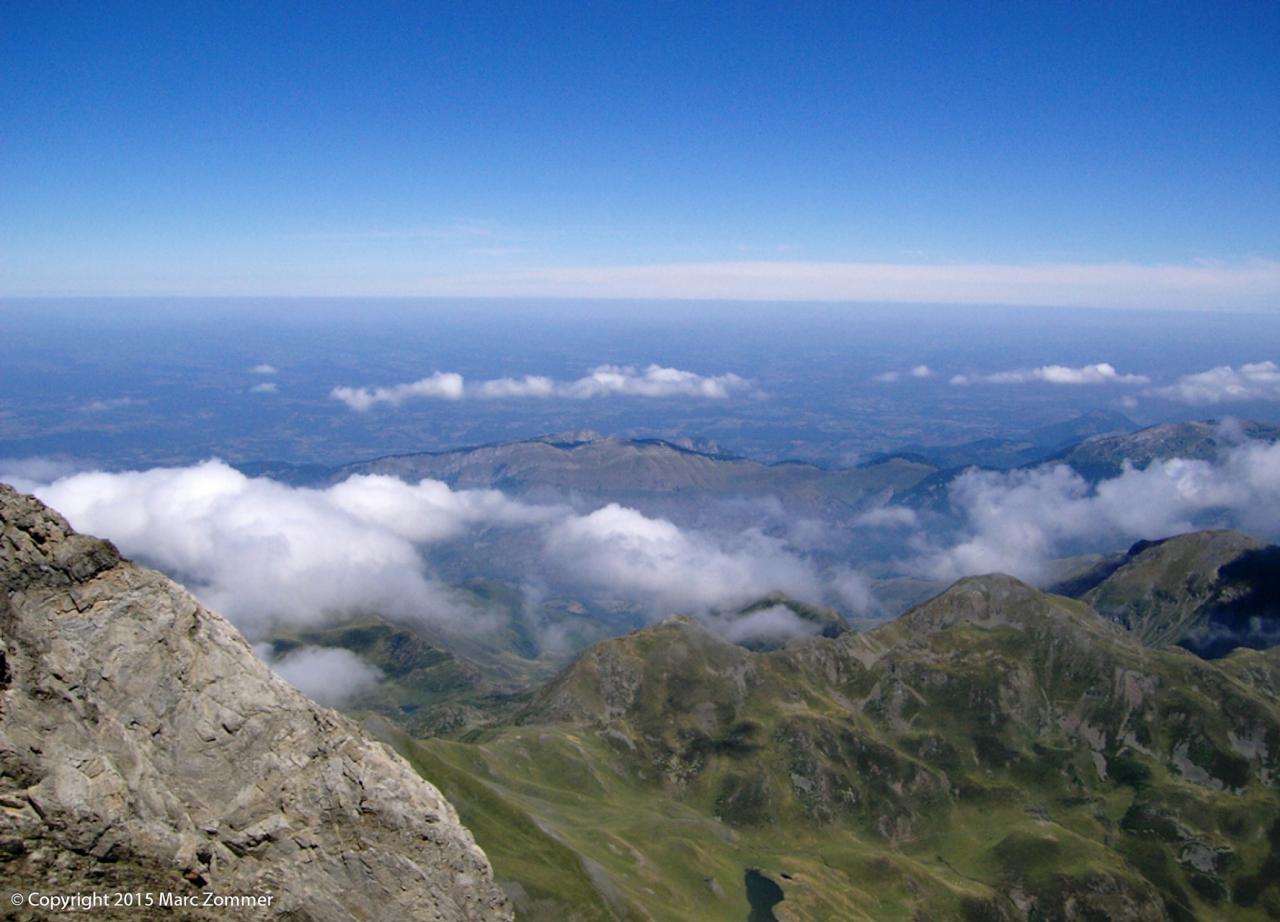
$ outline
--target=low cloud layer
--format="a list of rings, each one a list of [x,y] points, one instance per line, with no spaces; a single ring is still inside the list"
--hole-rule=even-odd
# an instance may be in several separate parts
[[[358,412],[363,412],[378,404],[397,406],[407,400],[419,398],[433,398],[451,400],[459,400],[464,396],[463,377],[455,373],[436,372],[432,375],[409,383],[386,387],[355,387],[340,386],[332,389],[330,396]]]
[[[731,373],[707,376],[688,371],[651,364],[642,370],[631,366],[603,365],[591,369],[587,375],[572,381],[558,381],[544,376],[504,377],[467,385],[460,374],[439,372],[414,382],[388,387],[334,387],[330,396],[356,411],[363,412],[378,404],[398,405],[408,399],[425,398],[456,400],[465,398],[482,399],[549,398],[587,399],[615,396],[654,398],[688,397],[721,400],[750,389],[750,381]]]
[[[822,629],[821,623],[804,619],[784,605],[776,605],[743,615],[720,617],[709,622],[720,634],[732,642],[744,644],[778,644],[795,637],[816,636]]]
[[[279,676],[316,702],[331,707],[339,706],[355,695],[376,685],[383,677],[381,670],[347,649],[306,646],[291,651],[279,659],[273,658],[269,644],[255,645],[255,651]]]
[[[1210,526],[1238,527],[1265,538],[1275,538],[1280,521],[1275,514],[1280,505],[1280,444],[1249,442],[1232,449],[1221,462],[1175,459],[1154,463],[1142,470],[1126,466],[1122,474],[1093,488],[1065,464],[1013,472],[968,471],[950,486],[951,505],[963,516],[963,533],[942,548],[923,536],[916,541],[920,553],[912,565],[923,575],[942,580],[999,570],[1034,582],[1048,578],[1051,559],[1123,545],[1138,539],[1155,539]]]
[[[859,611],[870,604],[865,582],[853,570],[822,571],[805,548],[755,528],[718,532],[686,528],[614,503],[584,514],[567,506],[526,504],[493,490],[456,490],[434,479],[411,484],[383,475],[358,475],[325,489],[299,488],[243,474],[216,459],[187,467],[116,473],[80,472],[45,481],[40,475],[58,475],[60,468],[27,464],[0,468],[0,476],[64,513],[76,529],[111,539],[129,556],[167,572],[228,617],[252,639],[264,639],[279,625],[316,625],[367,613],[472,632],[495,626],[498,615],[445,583],[431,569],[436,549],[449,561],[475,554],[476,541],[511,540],[520,553],[504,566],[528,586],[542,586],[660,618],[676,612],[700,615],[741,607],[777,589],[811,603],[833,600]],[[468,566],[481,573],[487,561],[476,558]]]
[[[1224,403],[1254,401],[1280,401],[1280,366],[1271,360],[1257,363],[1246,363],[1237,368],[1222,366],[1199,373],[1181,376],[1173,385],[1150,390],[1151,395],[1195,406],[1206,406]]]
[[[824,596],[821,580],[812,565],[787,549],[783,542],[752,529],[727,537],[685,530],[664,519],[647,517],[635,510],[612,503],[589,514],[567,518],[550,529],[545,542],[549,560],[567,580],[598,590],[646,599],[654,615],[670,612],[702,612],[717,608],[731,608],[753,602],[774,589],[799,598],[814,599]]]
[[[961,386],[983,383],[992,384],[1010,384],[1039,383],[1074,385],[1097,384],[1146,384],[1151,380],[1144,375],[1121,374],[1109,363],[1099,363],[1078,367],[1051,365],[1027,369],[1018,369],[988,374],[957,374],[950,379],[951,384]]]
[[[545,514],[490,491],[454,491],[434,480],[411,485],[385,476],[354,477],[326,490],[294,488],[263,478],[249,478],[218,460],[187,467],[116,473],[80,472],[43,485],[6,472],[5,477],[64,513],[76,529],[111,539],[128,555],[155,566],[183,581],[211,607],[229,616],[250,638],[264,635],[275,623],[319,623],[335,616],[374,611],[404,619],[456,623],[483,617],[427,572],[418,546],[460,534],[472,523],[525,522]]]

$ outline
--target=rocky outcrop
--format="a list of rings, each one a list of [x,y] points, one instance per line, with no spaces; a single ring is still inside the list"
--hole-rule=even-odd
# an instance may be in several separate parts
[[[235,908],[235,917],[301,920],[510,920],[509,902],[494,882],[488,861],[445,798],[390,749],[365,737],[352,722],[306,699],[261,664],[234,627],[164,576],[124,561],[109,543],[74,533],[60,515],[0,484],[0,878],[8,891],[62,894],[122,890],[175,894],[194,904],[182,909],[95,908],[94,918],[227,918],[227,908],[204,909],[202,895],[271,897],[268,905]],[[11,909],[7,892],[2,910],[17,918],[55,917],[47,908]]]

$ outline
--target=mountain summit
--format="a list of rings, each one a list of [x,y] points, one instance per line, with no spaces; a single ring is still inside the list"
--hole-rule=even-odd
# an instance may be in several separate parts
[[[511,919],[508,900],[494,883],[488,861],[447,800],[384,745],[370,741],[349,720],[315,704],[271,673],[232,626],[167,578],[122,559],[112,544],[74,532],[64,519],[35,500],[0,484],[0,875],[13,893],[119,891],[174,896],[194,902],[179,910],[155,909],[166,918],[225,918],[227,910],[203,910],[204,895],[271,898],[234,910],[238,918],[309,920],[424,920],[456,922]],[[146,910],[95,907],[95,918],[146,918]]]
[[[726,641],[690,618],[674,618],[589,648],[505,727],[495,726],[467,740],[421,742],[415,754],[458,800],[469,823],[476,804],[530,830],[518,844],[475,826],[501,877],[518,881],[526,918],[551,920],[583,906],[583,918],[744,919],[759,875],[774,883],[772,911],[778,919],[959,920],[1133,919],[1154,922],[1273,918],[1280,903],[1280,708],[1280,650],[1241,650],[1209,662],[1180,649],[1153,649],[1080,601],[1043,593],[1011,577],[994,574],[967,578],[891,623],[869,631],[812,638],[760,653]],[[584,858],[577,864],[564,860],[565,845]]]

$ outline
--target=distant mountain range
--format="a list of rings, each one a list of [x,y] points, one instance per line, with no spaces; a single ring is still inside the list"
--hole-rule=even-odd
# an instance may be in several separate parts
[[[990,468],[1010,468],[1040,463],[1086,440],[1106,436],[1123,436],[1140,428],[1130,419],[1117,411],[1095,410],[1066,421],[1034,429],[1021,439],[991,438],[946,446],[909,445],[890,453],[875,456],[866,463],[875,464],[894,458],[914,460],[944,470],[974,466]]]
[[[577,431],[521,441],[454,450],[390,456],[331,468],[269,464],[240,465],[245,473],[268,476],[297,485],[326,485],[359,474],[390,475],[410,482],[425,478],[438,479],[455,488],[493,488],[521,497],[556,499],[572,494],[594,499],[624,501],[646,510],[671,507],[673,500],[688,510],[702,501],[731,496],[772,496],[799,513],[841,516],[877,497],[887,497],[910,488],[936,469],[931,465],[897,457],[863,467],[831,470],[800,462],[766,464],[730,455],[704,451],[658,439],[621,439],[587,431]]]
[[[525,920],[1061,920],[1248,920],[1280,917],[1280,547],[1237,532],[1209,529],[1076,560],[1050,593],[997,573],[963,579],[891,621],[859,632],[838,612],[773,593],[733,610],[675,617],[593,643],[566,662],[543,658],[517,619],[485,641],[368,615],[347,624],[279,630],[269,641],[278,657],[300,647],[342,647],[380,668],[382,681],[350,702],[351,711],[445,795],[491,861],[495,881],[445,807],[421,849],[448,854],[425,875],[452,901],[433,918],[504,919],[508,900]],[[385,869],[400,867],[394,799],[439,797],[368,773],[404,769],[336,717],[281,687],[225,624],[162,578],[121,561],[108,544],[72,534],[57,516],[9,490],[4,498],[4,607],[0,609],[0,822],[0,864],[36,888],[64,878],[27,839],[47,841],[80,879],[113,872],[130,887],[193,872],[210,881],[251,881],[300,861],[296,905],[342,891],[354,870],[300,859],[309,831],[326,843],[360,831],[363,873],[389,893],[367,916],[390,918],[405,901],[431,905],[418,888],[394,893]],[[319,485],[360,473],[439,478],[456,487],[496,487],[518,496],[619,500],[658,510],[745,495],[777,497],[787,515],[803,509],[842,522],[889,501],[927,508],[959,472],[923,458],[892,456],[849,470],[752,462],[700,446],[572,433],[521,442],[327,468],[257,467],[254,472]],[[1280,427],[1257,423],[1187,423],[1107,435],[1110,416],[1080,422],[1100,434],[1065,446],[1047,433],[1029,464],[1066,463],[1091,482],[1168,457],[1218,459],[1242,438],[1276,441]],[[208,786],[178,768],[195,752],[222,757],[263,726],[274,736],[267,760],[245,757],[237,771],[275,792],[296,781],[321,799],[293,798],[282,822],[255,793],[235,815],[213,815],[204,797],[239,776],[221,761]],[[79,791],[100,791],[121,819],[85,847],[76,837],[94,818],[74,811]],[[572,598],[546,602],[575,630],[625,631],[625,614],[606,624]],[[511,608],[510,587],[478,576],[459,590]],[[185,866],[161,859],[166,836],[216,844],[182,851]],[[296,719],[308,726],[304,753],[286,743]],[[213,638],[192,648],[189,621]],[[247,730],[235,715],[262,714]]]
[[[338,482],[354,474],[384,474],[411,481],[423,478],[439,479],[456,488],[495,488],[519,495],[548,491],[565,491],[620,500],[682,495],[771,495],[809,509],[856,506],[868,500],[929,495],[969,466],[1006,469],[1055,462],[1066,463],[1091,482],[1119,475],[1124,460],[1137,467],[1174,457],[1213,460],[1244,439],[1280,442],[1280,425],[1253,421],[1168,423],[1137,430],[1123,414],[1097,411],[1037,431],[1026,440],[986,440],[945,447],[908,447],[849,468],[825,468],[804,462],[760,463],[693,442],[679,444],[659,439],[622,439],[582,429],[519,441],[445,451],[395,455],[333,467],[265,462],[240,464],[240,470],[298,485],[320,485]]]

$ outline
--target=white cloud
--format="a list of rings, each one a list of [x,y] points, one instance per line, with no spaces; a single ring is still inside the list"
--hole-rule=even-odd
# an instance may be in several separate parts
[[[225,614],[250,638],[265,638],[277,624],[318,624],[372,612],[392,618],[431,621],[451,629],[486,630],[488,614],[431,574],[424,556],[426,549],[454,542],[445,553],[454,558],[484,529],[524,530],[516,575],[531,585],[553,584],[624,602],[657,617],[675,612],[698,614],[741,607],[777,590],[811,603],[833,598],[859,612],[869,603],[866,588],[854,571],[823,572],[796,542],[822,539],[805,521],[786,538],[771,537],[756,527],[722,532],[688,529],[613,503],[582,515],[565,506],[534,505],[512,500],[497,490],[455,490],[436,480],[408,483],[381,475],[357,475],[326,489],[296,488],[264,478],[250,478],[217,460],[186,467],[115,473],[79,472],[47,482],[39,477],[61,473],[56,467],[26,464],[0,468],[0,475],[62,512],[77,529],[113,540],[124,553],[180,579],[209,606]]]
[[[369,388],[335,387],[330,395],[356,411],[364,411],[379,403],[396,405],[410,398],[438,398],[456,400],[466,397],[482,399],[549,398],[589,399],[612,396],[626,396],[650,398],[691,397],[709,399],[724,399],[750,388],[750,381],[731,373],[707,376],[688,371],[651,364],[642,370],[631,366],[603,365],[593,368],[583,377],[562,383],[545,376],[503,377],[467,386],[460,374],[437,372],[430,378],[391,387]]]
[[[278,374],[278,368],[266,363],[261,363],[249,369],[250,373],[258,375],[270,376]]]
[[[776,605],[743,615],[713,617],[706,619],[707,624],[727,639],[735,643],[782,643],[794,637],[816,636],[822,627],[819,623],[802,618],[785,605]]]
[[[933,376],[934,372],[926,364],[919,364],[910,369],[905,374],[917,379],[926,379]],[[891,370],[874,376],[873,380],[883,383],[895,383],[903,378],[904,373],[896,370]]]
[[[272,381],[267,381],[255,385],[250,388],[250,393],[272,394],[277,393],[278,389],[276,382]]]
[[[872,593],[870,584],[864,575],[857,571],[849,568],[837,568],[829,577],[831,590],[837,602],[847,610],[856,615],[868,615],[879,611],[880,607]]]
[[[461,375],[449,372],[436,372],[431,376],[409,383],[386,387],[369,388],[335,387],[331,392],[331,397],[342,402],[354,411],[363,412],[380,403],[385,403],[395,406],[408,399],[425,397],[457,400],[463,398],[463,379]]]
[[[249,478],[218,460],[182,468],[160,468],[139,472],[75,474],[43,485],[18,480],[18,488],[29,490],[66,516],[77,529],[111,539],[125,552],[182,580],[211,607],[225,614],[247,634],[257,637],[276,623],[320,623],[336,616],[375,611],[394,617],[454,622],[482,616],[427,573],[417,545],[459,535],[469,524],[537,521],[548,513],[507,500],[493,491],[454,491],[432,480],[410,485],[388,477],[357,477],[325,490],[294,488],[263,478]]]
[[[1280,366],[1271,360],[1244,364],[1237,368],[1222,366],[1198,373],[1183,376],[1173,385],[1151,390],[1149,394],[1192,405],[1212,405],[1229,402],[1258,401],[1280,401]]]
[[[528,397],[550,397],[556,394],[556,383],[550,378],[542,376],[525,376],[519,379],[507,377],[485,381],[473,389],[474,396],[486,399],[494,399]]]
[[[31,492],[35,484],[44,483],[85,470],[87,466],[70,459],[52,457],[35,456],[24,458],[0,458],[0,480],[6,481],[22,492]]]
[[[385,475],[356,475],[323,491],[326,500],[338,509],[365,523],[382,528],[395,535],[418,544],[439,542],[460,536],[471,525],[529,525],[545,523],[564,516],[567,512],[563,507],[530,505],[511,500],[498,490],[454,490],[441,481],[425,479],[413,485]]]
[[[578,398],[588,398],[615,395],[654,397],[689,396],[721,400],[749,387],[749,382],[735,374],[704,376],[692,372],[651,364],[641,371],[629,366],[602,365],[590,370],[588,375],[563,386],[560,390],[563,395]]]
[[[990,374],[956,375],[949,380],[951,384],[960,386],[978,383],[1016,384],[1037,382],[1072,385],[1097,384],[1149,384],[1149,378],[1143,375],[1119,374],[1110,363],[1099,363],[1079,367],[1051,365],[1028,369],[1019,369]]]
[[[1232,449],[1221,463],[1198,460],[1174,459],[1154,463],[1141,470],[1126,466],[1121,474],[1094,487],[1065,465],[1010,472],[968,471],[951,485],[951,502],[964,515],[964,535],[942,549],[922,539],[922,553],[915,563],[921,572],[936,579],[954,579],[964,575],[1000,571],[1037,582],[1048,575],[1047,562],[1054,558],[1129,542],[1139,538],[1156,539],[1208,526],[1238,527],[1264,537],[1275,537],[1280,521],[1280,444],[1249,442]]]
[[[442,276],[429,279],[411,293],[449,296],[697,299],[901,302],[1196,309],[1272,309],[1280,295],[1280,261],[1258,260],[1237,264],[1191,264],[1069,263],[1022,265],[994,264],[907,264],[831,262],[747,262],[548,268]]]
[[[306,646],[290,651],[279,659],[272,659],[269,644],[259,644],[254,647],[255,651],[279,676],[316,702],[331,707],[340,705],[356,694],[377,684],[382,678],[381,670],[347,649]]]
[[[865,528],[904,528],[915,527],[918,523],[918,517],[916,511],[904,506],[881,506],[861,514],[854,519],[853,526]]]
[[[746,605],[777,589],[797,598],[816,599],[824,595],[821,581],[810,563],[787,550],[783,543],[752,528],[726,537],[684,530],[664,519],[648,517],[635,510],[612,503],[589,514],[565,519],[550,528],[545,538],[548,559],[569,581],[646,601],[653,614],[661,616],[672,612],[695,613]]]
[[[144,401],[129,397],[121,397],[93,400],[83,405],[81,409],[86,412],[96,413],[109,412],[146,403]]]

